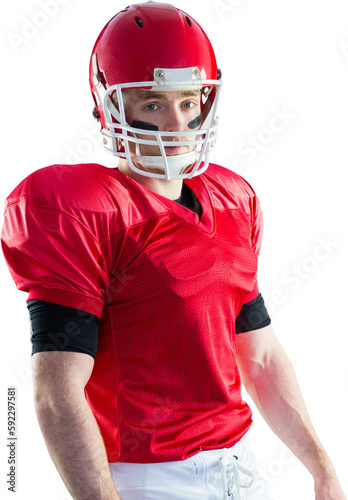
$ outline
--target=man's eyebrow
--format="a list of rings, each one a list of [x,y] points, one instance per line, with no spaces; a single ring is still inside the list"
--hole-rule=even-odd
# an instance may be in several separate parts
[[[153,92],[152,91],[138,90],[138,91],[134,98],[135,102],[145,101],[154,99],[159,100],[168,100],[168,96],[166,94]],[[200,90],[189,90],[181,92],[181,97],[196,97],[200,96],[201,92]]]

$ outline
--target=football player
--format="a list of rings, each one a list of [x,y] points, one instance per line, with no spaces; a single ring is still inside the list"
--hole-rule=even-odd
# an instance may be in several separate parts
[[[271,428],[304,464],[314,478],[316,500],[345,500],[332,464],[312,427],[290,362],[276,338],[257,283],[257,263],[262,237],[262,215],[258,199],[250,185],[239,175],[208,161],[215,144],[218,123],[217,110],[222,78],[211,44],[203,30],[191,16],[169,4],[149,2],[128,6],[109,21],[100,34],[93,49],[90,64],[90,81],[94,104],[94,117],[100,122],[103,144],[108,152],[120,158],[116,169],[96,164],[56,165],[33,172],[8,197],[3,230],[3,250],[17,287],[29,293],[28,300],[32,337],[32,355],[36,413],[51,457],[74,499],[113,500],[269,499],[264,481],[258,472],[247,442],[252,419],[250,407],[241,398],[242,381]]]

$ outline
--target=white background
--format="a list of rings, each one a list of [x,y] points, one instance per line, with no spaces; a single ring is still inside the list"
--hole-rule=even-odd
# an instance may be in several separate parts
[[[213,160],[237,171],[251,183],[260,198],[265,218],[264,242],[260,262],[259,282],[277,334],[294,364],[309,412],[319,435],[335,465],[344,489],[348,493],[347,458],[347,396],[348,390],[347,339],[347,236],[348,42],[348,4],[346,0],[294,0],[287,2],[272,0],[177,0],[176,5],[192,15],[204,27],[214,46],[223,74],[223,89],[219,138]],[[99,32],[112,16],[128,4],[122,1],[60,0],[17,0],[1,3],[1,121],[2,157],[0,194],[1,204],[17,184],[32,171],[53,163],[96,161],[113,167],[114,159],[97,146],[96,125],[91,115],[92,105],[88,81],[88,65],[91,50]],[[16,385],[18,394],[17,500],[66,500],[70,498],[46,451],[34,414],[31,391],[29,327],[24,293],[17,291],[4,262],[0,258],[1,276],[2,369],[0,400],[0,497],[14,498],[7,490],[7,429],[6,414],[7,386]],[[273,434],[255,410],[252,444],[274,500],[314,500],[312,479],[305,469]],[[289,117],[282,122],[273,118],[281,113]],[[44,4],[50,4],[50,15],[45,14]],[[246,144],[257,140],[257,149]],[[269,128],[278,125],[277,133]]]

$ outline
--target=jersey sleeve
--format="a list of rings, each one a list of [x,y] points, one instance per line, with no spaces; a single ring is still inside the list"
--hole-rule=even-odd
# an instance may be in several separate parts
[[[251,204],[251,216],[252,226],[251,243],[257,258],[259,258],[261,248],[263,232],[263,216],[259,200],[255,194]]]
[[[18,289],[29,293],[28,300],[42,300],[85,311],[100,317],[104,303],[108,282],[106,267],[99,242],[90,229],[73,216],[58,208],[47,206],[43,203],[37,204],[29,195],[22,195],[8,203],[6,208],[2,233],[2,247],[9,269]]]
[[[72,308],[40,300],[31,300],[27,302],[30,318],[30,325],[32,349],[32,355],[38,352],[53,351],[65,351],[85,353],[91,356],[95,359],[97,354],[98,333],[100,322],[99,318],[89,313]]]
[[[250,243],[253,250],[258,261],[259,257],[262,243],[263,229],[263,216],[259,200],[249,184],[251,191],[249,200],[250,210],[250,220],[251,228]],[[256,278],[254,285],[253,290],[244,298],[243,305],[248,303],[255,299],[259,293],[258,283]]]
[[[270,324],[271,320],[268,313],[262,296],[259,292],[258,283],[256,278],[253,290],[245,297],[240,311],[235,323],[237,334],[264,328]],[[251,229],[251,245],[258,260],[261,248],[263,232],[263,216],[259,200],[253,191],[254,196],[250,197]]]
[[[236,334],[238,334],[263,328],[271,324],[271,318],[270,318],[261,293],[259,293],[256,298],[249,302],[244,304],[241,309],[235,323],[236,330]]]

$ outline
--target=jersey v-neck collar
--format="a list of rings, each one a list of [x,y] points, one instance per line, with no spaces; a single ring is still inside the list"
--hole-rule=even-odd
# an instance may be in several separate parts
[[[195,194],[187,184],[183,183],[180,197],[174,200],[175,201],[179,204],[188,208],[199,215],[199,218],[201,218],[203,209]]]
[[[200,219],[198,214],[189,208],[179,204],[175,200],[171,200],[159,194],[152,191],[144,186],[144,189],[157,199],[161,204],[166,206],[174,215],[184,220],[186,223],[196,227],[196,228],[209,234],[213,232],[215,227],[214,213],[212,205],[212,201],[206,184],[201,174],[191,179],[186,179],[183,181],[194,193],[202,207],[203,211]]]
[[[203,179],[204,174],[201,174],[190,179],[184,179],[184,183],[192,190],[202,207],[203,211],[200,219],[198,214],[190,209],[162,195],[155,192],[123,173],[117,169],[117,171],[126,176],[130,181],[135,183],[141,189],[157,200],[160,204],[168,209],[176,216],[184,220],[188,224],[194,226],[199,230],[203,231],[209,234],[213,233],[215,229],[215,217],[211,198],[208,187],[204,178]]]

